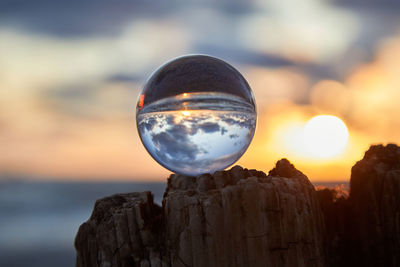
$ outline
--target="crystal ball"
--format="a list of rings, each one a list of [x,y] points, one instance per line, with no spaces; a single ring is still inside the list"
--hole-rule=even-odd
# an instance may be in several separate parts
[[[191,55],[177,58],[166,63],[157,69],[148,80],[140,93],[136,108],[136,117],[137,127],[142,143],[153,158],[161,165],[173,172],[190,176],[195,176],[205,173],[212,173],[218,170],[222,170],[236,162],[244,153],[248,147],[254,135],[257,117],[254,97],[251,89],[244,77],[233,67],[220,59],[203,55]]]

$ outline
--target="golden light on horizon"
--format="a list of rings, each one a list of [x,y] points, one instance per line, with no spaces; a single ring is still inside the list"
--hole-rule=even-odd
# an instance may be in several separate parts
[[[191,114],[190,111],[182,111],[182,115],[185,116],[189,116]]]
[[[189,116],[191,115],[191,111],[187,110],[182,110],[181,112],[174,117],[174,123],[178,123],[177,124],[181,122],[184,118]]]
[[[346,125],[340,118],[330,115],[320,115],[314,117],[308,121],[304,128],[303,134],[304,150],[306,156],[316,159],[325,159],[333,157],[343,152],[348,143],[349,133]]]

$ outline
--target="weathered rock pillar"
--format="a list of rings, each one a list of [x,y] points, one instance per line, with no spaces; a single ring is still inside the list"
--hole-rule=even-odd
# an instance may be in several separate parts
[[[190,177],[179,175],[172,175],[168,180],[168,185],[161,208],[154,203],[150,192],[115,195],[97,201],[92,216],[80,228],[75,241],[78,267],[113,266],[247,266],[324,266],[324,253],[323,240],[324,228],[323,217],[314,187],[304,175],[293,167],[287,160],[281,160],[268,176],[259,171],[244,169],[236,165],[231,170],[217,172],[213,175],[202,175],[198,177]]]
[[[350,182],[350,198],[335,197],[335,190],[329,189],[321,190],[317,192],[320,200],[326,228],[325,233],[325,246],[328,266],[400,266],[400,147],[392,144],[385,146],[372,146],[365,154],[364,158],[353,166]]]

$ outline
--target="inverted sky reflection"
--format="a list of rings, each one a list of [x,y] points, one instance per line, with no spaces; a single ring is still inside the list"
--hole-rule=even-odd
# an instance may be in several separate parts
[[[139,125],[138,123],[139,130],[142,134],[142,139],[150,153],[160,164],[174,172],[186,174],[200,174],[206,172],[212,172],[219,169],[227,167],[237,160],[245,151],[250,143],[254,133],[256,121],[256,115],[253,113],[247,113],[231,111],[195,110],[187,111],[186,110],[152,113],[146,113],[138,116]]]

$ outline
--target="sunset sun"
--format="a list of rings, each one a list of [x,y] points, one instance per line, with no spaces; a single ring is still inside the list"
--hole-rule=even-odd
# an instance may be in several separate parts
[[[347,127],[343,121],[336,116],[326,115],[320,115],[315,117],[314,117],[308,121],[304,128],[303,137],[305,151],[309,157],[315,158],[322,159],[333,157],[339,154],[344,150],[346,146],[348,141],[349,135]]]

